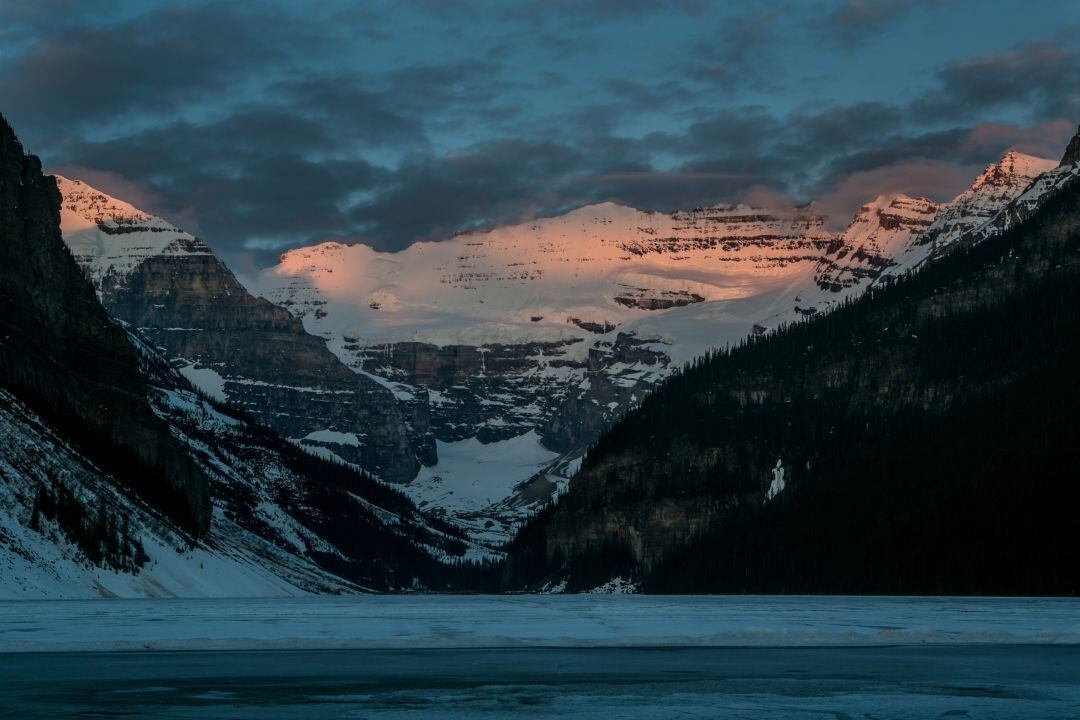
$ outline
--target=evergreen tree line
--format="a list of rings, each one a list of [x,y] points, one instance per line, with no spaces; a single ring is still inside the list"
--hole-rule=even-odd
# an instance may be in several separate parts
[[[49,490],[42,484],[38,487],[31,513],[29,526],[33,531],[44,532],[46,520],[53,522],[61,533],[81,550],[91,564],[123,572],[134,573],[145,564],[148,558],[140,541],[132,532],[129,519],[126,515],[119,516],[108,508],[101,496],[97,497],[96,509],[89,512],[85,504],[61,483]]]

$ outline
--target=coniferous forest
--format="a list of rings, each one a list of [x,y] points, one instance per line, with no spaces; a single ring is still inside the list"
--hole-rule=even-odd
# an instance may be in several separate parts
[[[1080,585],[1080,386],[1080,183],[1072,182],[1024,223],[975,246],[960,247],[941,260],[828,313],[694,362],[630,412],[595,444],[567,495],[532,519],[513,543],[503,580],[509,587],[538,587],[566,579],[570,590],[590,587],[615,575],[633,578],[650,592],[981,594],[1077,594]]]

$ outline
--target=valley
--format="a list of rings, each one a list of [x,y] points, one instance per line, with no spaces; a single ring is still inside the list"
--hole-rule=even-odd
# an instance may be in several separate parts
[[[997,213],[1056,163],[1010,151],[973,181],[971,187],[946,206],[901,195],[882,195],[861,207],[844,231],[832,231],[812,206],[782,209],[724,205],[669,213],[643,212],[610,203],[584,207],[564,215],[415,245],[394,254],[333,242],[289,251],[244,288],[204,243],[168,223],[77,181],[60,178],[64,238],[114,316],[141,329],[201,391],[246,411],[310,451],[346,461],[399,485],[420,506],[439,512],[492,548],[509,539],[522,521],[566,488],[584,453],[613,422],[684,364],[702,355],[828,310],[889,278],[902,276],[997,221]],[[520,453],[520,462],[487,467],[477,454],[460,452],[472,442],[503,458]],[[454,485],[466,476],[471,490]]]

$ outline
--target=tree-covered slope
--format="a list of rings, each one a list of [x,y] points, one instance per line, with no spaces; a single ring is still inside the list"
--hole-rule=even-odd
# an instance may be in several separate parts
[[[673,378],[600,439],[564,497],[525,527],[512,546],[504,579],[509,587],[539,586],[566,579],[570,590],[594,586],[616,576],[630,576],[655,592],[1072,593],[1080,592],[1080,557],[1075,540],[1080,530],[1080,365],[1080,181],[1069,180],[1025,222],[975,245],[961,248],[923,269],[820,317],[701,360]]]

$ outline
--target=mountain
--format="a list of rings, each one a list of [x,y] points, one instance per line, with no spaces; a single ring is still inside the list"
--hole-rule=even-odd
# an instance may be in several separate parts
[[[960,238],[986,224],[1000,210],[1024,191],[1037,177],[1057,166],[1056,162],[1019,153],[1015,151],[1009,151],[996,163],[989,165],[975,180],[970,187],[954,199],[936,218],[930,226],[907,251],[911,258],[905,265],[912,268],[928,258],[937,257]]]
[[[511,546],[505,578],[508,587],[587,589],[621,579],[653,592],[964,593],[1074,594],[1080,592],[1080,562],[1071,540],[1080,530],[1074,435],[1080,428],[1080,311],[1080,166],[1066,162],[1037,176],[1003,207],[983,213],[984,225],[960,232],[948,250],[918,270],[871,287],[829,312],[712,354],[672,377],[599,439],[566,493],[525,526]]]
[[[814,282],[821,288],[836,294],[867,281],[873,281],[885,270],[899,267],[904,260],[905,250],[917,239],[926,235],[930,227],[940,219],[941,206],[925,198],[913,198],[903,195],[880,196],[859,209],[848,228],[830,247],[819,263]]]
[[[720,206],[670,214],[642,212],[610,203],[516,226],[460,234],[445,242],[416,244],[398,253],[379,253],[364,245],[325,244],[284,253],[279,265],[259,275],[256,293],[290,310],[349,367],[393,382],[400,397],[430,406],[430,425],[444,460],[404,488],[420,503],[436,504],[489,540],[505,539],[515,523],[564,485],[582,451],[618,414],[645,395],[679,361],[665,336],[633,330],[635,320],[768,291],[779,298],[805,281],[832,238],[821,217],[804,208],[773,212],[746,206]],[[498,478],[467,449],[478,440],[499,457],[523,457],[521,462],[502,462]],[[746,333],[763,308],[755,304],[734,337]],[[699,327],[690,333],[701,338],[710,328]]]
[[[455,586],[458,578],[477,579],[463,559],[481,559],[457,531],[419,513],[410,501],[360,472],[313,457],[266,429],[201,396],[154,351],[133,337],[140,353],[142,374],[149,378],[147,402],[208,478],[213,512],[209,527],[195,540],[154,505],[131,496],[113,474],[90,461],[85,451],[7,391],[0,390],[0,526],[6,550],[0,557],[0,597],[177,596],[254,596],[335,593]]]
[[[466,560],[488,556],[463,539],[459,531],[418,511],[411,501],[350,465],[316,458],[240,412],[198,394],[142,334],[111,319],[61,238],[61,195],[53,178],[43,176],[38,159],[24,154],[10,127],[0,118],[0,439],[0,597],[292,594],[453,586],[456,577],[472,577]],[[155,231],[179,252],[197,253],[198,246],[176,242],[168,229]]]
[[[93,459],[115,471],[119,480],[143,498],[158,505],[188,531],[196,535],[206,530],[211,519],[207,478],[187,456],[146,402],[147,388],[138,371],[138,359],[123,330],[114,324],[89,289],[60,239],[58,220],[60,196],[53,181],[43,176],[38,158],[25,155],[10,126],[0,117],[0,384],[40,415],[69,432]]]
[[[881,196],[860,209],[844,232],[830,232],[812,206],[782,209],[724,205],[670,213],[645,212],[607,203],[513,226],[463,233],[441,243],[419,243],[397,253],[378,252],[365,245],[322,244],[290,251],[253,281],[252,292],[290,310],[349,367],[391,382],[408,407],[429,406],[430,427],[439,444],[440,464],[423,470],[404,490],[420,503],[437,506],[487,540],[505,539],[519,521],[566,487],[586,448],[613,422],[683,364],[709,351],[827,310],[882,280],[920,265],[935,247],[944,248],[959,239],[958,228],[977,227],[1030,184],[1034,173],[1055,163],[1009,152],[954,201],[942,207],[929,200],[898,195]],[[499,459],[499,482],[474,452],[480,446]],[[933,228],[938,239],[921,243]]]
[[[1035,213],[1047,199],[1051,197],[1067,184],[1071,183],[1080,171],[1080,159],[1076,148],[1080,145],[1080,131],[1071,141],[1062,160],[1058,165],[1036,177],[1013,201],[1001,207],[987,223],[959,239],[963,242],[974,243],[1001,233],[1022,222]]]
[[[244,288],[203,242],[162,220],[80,183],[62,179],[64,236],[112,315],[139,328],[201,389],[245,411],[313,451],[329,453],[398,483],[424,509],[444,514],[487,544],[505,541],[525,518],[566,487],[588,445],[683,364],[709,351],[834,308],[849,297],[914,268],[977,231],[1053,162],[1010,152],[986,169],[970,188],[947,205],[896,194],[879,197],[859,209],[844,232],[830,232],[812,206],[778,209],[725,205],[668,213],[643,212],[608,203],[522,224],[459,234],[445,242],[416,244],[396,254],[332,242],[290,251]]]
[[[96,289],[101,302],[113,317],[138,328],[155,346],[161,349],[196,386],[218,399],[225,400],[297,442],[324,449],[383,478],[399,482],[415,477],[421,459],[432,464],[434,448],[421,410],[406,418],[392,392],[377,380],[350,371],[327,349],[324,341],[305,332],[301,323],[286,311],[248,293],[231,272],[202,241],[168,223],[77,181],[59,177],[56,182],[63,197],[61,225],[65,242]]]

